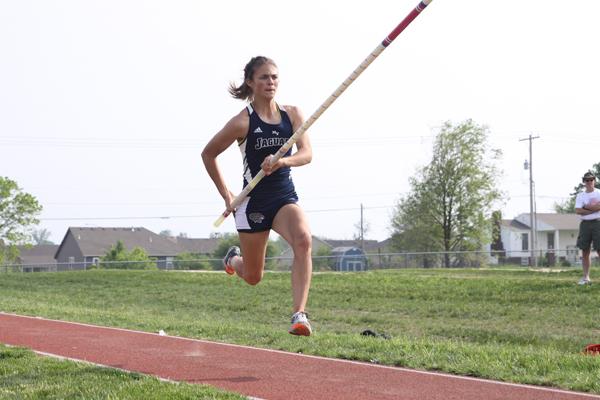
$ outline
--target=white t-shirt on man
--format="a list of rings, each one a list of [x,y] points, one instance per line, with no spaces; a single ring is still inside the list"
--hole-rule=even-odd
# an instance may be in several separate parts
[[[594,192],[588,192],[584,191],[577,194],[575,202],[575,208],[582,208],[585,206],[591,206],[600,203],[600,190],[594,188]],[[591,220],[600,219],[600,210],[595,212],[587,215],[580,215],[581,220]]]

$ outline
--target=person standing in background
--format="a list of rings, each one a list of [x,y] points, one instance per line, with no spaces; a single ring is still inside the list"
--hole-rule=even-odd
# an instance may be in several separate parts
[[[578,284],[583,285],[591,284],[590,274],[591,256],[591,243],[598,254],[600,258],[600,190],[595,188],[596,178],[592,172],[589,171],[584,174],[582,179],[585,190],[577,194],[575,204],[575,210],[581,219],[577,241],[577,247],[582,250],[582,263],[583,275]]]

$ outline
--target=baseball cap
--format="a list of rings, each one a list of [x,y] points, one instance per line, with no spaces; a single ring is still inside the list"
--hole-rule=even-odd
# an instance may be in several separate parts
[[[595,179],[597,177],[590,171],[589,171],[584,174],[582,179],[587,179],[591,178]]]

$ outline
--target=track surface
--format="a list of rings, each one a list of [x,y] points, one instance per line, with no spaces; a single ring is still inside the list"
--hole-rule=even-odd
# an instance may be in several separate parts
[[[579,400],[600,399],[600,396],[522,385],[517,385],[485,380],[339,360],[233,345],[127,330],[0,313],[0,343],[29,348],[38,352],[157,376],[166,379],[206,384],[261,399],[276,400],[337,399],[408,400],[482,400]]]

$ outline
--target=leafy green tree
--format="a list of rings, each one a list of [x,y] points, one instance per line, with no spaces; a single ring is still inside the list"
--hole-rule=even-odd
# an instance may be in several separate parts
[[[581,182],[573,188],[574,192],[570,193],[570,197],[562,203],[555,203],[554,206],[555,211],[560,214],[575,213],[575,200],[578,193],[582,192],[585,188],[584,184]],[[590,171],[590,172],[594,173],[596,177],[600,177],[600,163],[595,163]],[[600,183],[598,179],[596,179],[595,186],[598,189],[600,189]]]
[[[213,259],[212,264],[214,270],[223,270],[224,268],[222,261],[223,258],[231,246],[240,246],[239,235],[232,233],[226,233],[222,235],[219,235],[220,239],[216,248],[212,255]],[[269,239],[267,244],[266,255],[267,258],[274,257],[279,255],[278,250],[279,246],[273,241]],[[272,269],[277,264],[275,260],[268,260],[265,265],[265,268]]]
[[[443,264],[447,268],[457,264],[478,262],[462,256],[452,258],[448,252],[481,250],[484,244],[491,242],[491,210],[495,203],[503,197],[497,186],[498,170],[495,165],[502,153],[498,150],[490,149],[487,143],[488,129],[484,126],[477,125],[470,119],[455,125],[445,121],[435,139],[431,163],[419,170],[415,176],[409,179],[411,191],[398,202],[392,221],[393,244],[396,249],[400,250],[433,252],[444,251]],[[435,260],[425,259],[426,266]]]
[[[37,216],[41,211],[42,207],[34,196],[24,192],[20,189],[16,182],[6,177],[0,177],[0,264],[12,262],[16,261],[19,254],[18,250],[16,246],[27,243],[30,238],[30,231],[31,227],[39,223]]]
[[[125,247],[122,241],[118,241],[116,245],[112,246],[102,258],[100,266],[103,268],[118,269],[152,269],[156,268],[156,261],[150,258],[142,247],[136,247],[129,252]]]
[[[396,210],[392,220],[392,242],[391,246],[393,250],[425,253],[419,256],[424,267],[432,267],[438,263],[439,256],[430,253],[443,251],[441,240],[430,240],[433,238],[442,236],[441,225],[430,223],[430,219],[420,218],[411,216],[419,216],[422,211],[420,208],[424,206],[418,196],[411,194],[400,200],[396,207]],[[415,178],[410,178],[409,183],[414,187],[419,181]]]
[[[55,244],[52,241],[48,240],[51,234],[51,232],[44,228],[37,230],[35,230],[32,234],[32,238],[35,245],[51,245]]]
[[[110,249],[102,258],[103,261],[120,261],[123,259],[124,255],[126,252],[123,242],[119,240],[120,241],[117,241],[116,245],[111,247]]]
[[[237,234],[230,233],[226,233],[218,237],[220,238],[217,247],[213,252],[212,255],[213,260],[211,262],[213,270],[225,270],[222,261],[221,261],[231,246],[240,246],[239,238]]]
[[[315,254],[316,258],[313,259],[313,270],[317,271],[332,270],[334,269],[334,265],[335,263],[332,257],[332,249],[327,246],[319,246]]]
[[[491,250],[494,251],[493,255],[499,257],[499,259],[504,259],[505,255],[505,251],[501,236],[502,212],[499,210],[497,210],[492,213],[492,237]]]

